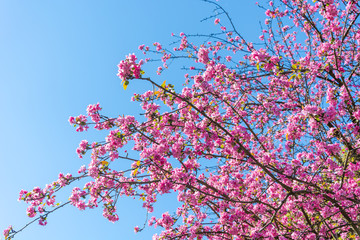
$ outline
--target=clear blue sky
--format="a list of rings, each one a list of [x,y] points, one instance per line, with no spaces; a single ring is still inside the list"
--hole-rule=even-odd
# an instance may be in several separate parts
[[[63,0],[59,1],[37,0],[0,0],[0,105],[1,109],[0,128],[0,164],[0,232],[11,223],[17,230],[30,220],[26,215],[26,204],[17,201],[19,191],[37,186],[43,187],[57,178],[58,173],[76,173],[80,165],[87,164],[88,158],[82,160],[77,157],[75,150],[81,140],[103,140],[103,135],[93,131],[78,134],[67,122],[69,115],[74,116],[85,113],[87,105],[99,102],[107,115],[131,114],[136,116],[140,110],[136,103],[131,103],[130,98],[135,91],[141,91],[149,87],[134,83],[124,92],[117,77],[117,64],[129,53],[139,53],[136,48],[141,44],[151,45],[155,41],[165,45],[172,42],[171,33],[205,33],[217,30],[212,20],[201,24],[200,20],[212,14],[213,6],[197,0],[170,1],[166,0],[136,0],[132,1],[112,0],[101,1],[85,0]],[[149,227],[141,233],[134,234],[133,227],[144,223],[145,213],[139,200],[123,199],[117,204],[120,221],[114,224],[102,217],[102,209],[79,211],[71,205],[49,216],[48,226],[44,227],[34,224],[14,238],[20,240],[107,239],[151,239],[152,234],[160,230]],[[256,8],[255,1],[241,0],[224,0],[219,2],[229,11],[238,27],[244,36],[255,39],[259,32],[259,21],[262,17],[263,10]],[[171,207],[176,198],[172,196],[165,196],[154,209],[157,215]],[[183,80],[183,74],[169,71],[166,75],[168,82],[178,79]],[[154,70],[147,73],[162,82],[162,78],[157,77]],[[63,195],[65,201],[68,195]]]

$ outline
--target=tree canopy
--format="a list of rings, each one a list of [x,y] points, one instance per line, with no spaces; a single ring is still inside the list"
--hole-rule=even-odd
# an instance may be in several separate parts
[[[135,93],[132,100],[140,104],[143,111],[141,117],[119,115],[114,117],[102,115],[100,103],[89,105],[85,114],[69,118],[69,122],[81,133],[91,127],[107,133],[106,139],[95,142],[82,141],[76,151],[80,158],[88,159],[89,163],[79,169],[78,174],[60,174],[57,180],[41,188],[21,190],[19,199],[28,203],[27,215],[46,226],[48,215],[65,205],[70,204],[81,210],[102,207],[104,217],[113,223],[119,219],[116,209],[117,200],[121,197],[134,197],[143,201],[143,206],[149,214],[148,225],[162,227],[162,232],[153,239],[360,239],[360,133],[360,77],[360,24],[358,19],[360,8],[357,0],[289,0],[259,1],[259,7],[264,9],[265,16],[258,42],[249,42],[245,34],[238,31],[227,11],[216,1],[204,0],[215,7],[215,15],[208,17],[220,28],[218,33],[174,35],[175,47],[164,46],[156,42],[151,46],[139,45],[140,55],[130,54],[118,64],[118,74],[124,90],[135,81],[141,81],[149,85],[149,90],[144,93]],[[184,64],[185,78],[180,84],[171,79],[155,80],[144,71],[144,66],[150,62],[159,63],[157,79],[176,61]],[[160,218],[152,216],[157,197],[164,194],[176,194],[179,207],[164,212]],[[60,204],[55,194],[80,179],[86,179],[86,186],[74,186],[68,202]],[[20,230],[10,227],[4,231],[5,239],[12,239]],[[128,162],[128,168],[120,169],[115,164],[120,161]],[[123,146],[132,146],[132,153],[123,150]],[[142,231],[141,227],[135,227],[135,231]]]

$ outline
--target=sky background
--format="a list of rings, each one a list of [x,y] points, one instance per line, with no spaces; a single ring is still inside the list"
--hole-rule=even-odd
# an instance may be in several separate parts
[[[108,116],[129,115],[139,116],[140,109],[137,103],[131,103],[130,99],[134,92],[142,92],[151,86],[143,83],[131,83],[125,92],[117,76],[117,64],[130,52],[142,57],[137,49],[140,44],[150,45],[154,42],[160,42],[165,46],[173,41],[170,33],[210,33],[218,29],[211,20],[204,22],[199,21],[213,14],[214,7],[199,0],[184,0],[180,1],[164,0],[135,0],[131,1],[119,0],[114,1],[72,0],[53,1],[43,0],[0,0],[0,107],[1,111],[0,124],[0,218],[1,240],[3,231],[10,223],[17,230],[31,220],[26,215],[26,204],[17,201],[19,191],[23,189],[30,190],[36,186],[43,188],[46,184],[56,180],[59,172],[75,174],[80,166],[88,163],[89,158],[79,159],[75,150],[82,139],[103,141],[104,134],[94,131],[79,133],[68,123],[69,116],[85,115],[87,105],[99,102],[103,108],[103,113]],[[150,227],[135,235],[133,228],[144,224],[146,213],[141,207],[142,201],[123,198],[117,205],[120,220],[115,223],[108,222],[102,215],[102,209],[80,211],[72,206],[68,206],[50,215],[46,228],[34,223],[14,238],[20,240],[107,239],[150,239],[153,234],[162,229]],[[241,33],[248,39],[256,39],[259,34],[259,21],[263,19],[263,11],[255,5],[255,1],[241,0],[224,0],[220,2],[229,12]],[[151,69],[145,73],[161,83],[166,78],[168,84],[183,80],[184,72],[169,70],[164,76],[158,77],[155,73],[156,69]],[[167,210],[173,211],[176,204],[176,196],[165,196],[160,198],[154,212],[157,217]],[[68,188],[62,196],[65,203],[72,188]],[[82,182],[74,186],[83,187]]]

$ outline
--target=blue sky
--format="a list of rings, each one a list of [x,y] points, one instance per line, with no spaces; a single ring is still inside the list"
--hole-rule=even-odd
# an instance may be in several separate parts
[[[80,166],[87,163],[88,157],[82,160],[77,157],[75,150],[82,139],[93,140],[102,140],[104,135],[95,131],[76,133],[74,128],[67,123],[68,117],[85,113],[87,105],[99,102],[103,108],[105,114],[112,116],[123,114],[138,115],[140,110],[137,104],[129,101],[134,92],[142,92],[150,86],[140,83],[133,83],[124,91],[117,76],[117,64],[129,53],[136,53],[141,56],[137,49],[140,44],[152,45],[154,41],[165,45],[172,42],[171,33],[209,33],[217,29],[212,20],[205,22],[199,22],[204,18],[213,14],[213,6],[198,0],[171,1],[167,0],[102,1],[82,0],[73,1],[67,0],[57,1],[35,0],[0,0],[0,106],[2,111],[0,121],[0,164],[0,225],[1,231],[11,223],[17,230],[30,220],[26,215],[26,204],[17,201],[19,191],[37,186],[43,187],[57,178],[58,173],[76,173]],[[113,224],[102,218],[102,208],[83,212],[69,206],[49,216],[49,224],[45,227],[34,224],[18,235],[15,239],[37,240],[48,239],[86,239],[90,240],[110,238],[123,239],[151,239],[152,234],[161,230],[148,227],[142,233],[134,234],[133,227],[143,225],[145,218],[145,212],[139,200],[123,199],[118,203],[119,222]],[[230,13],[242,34],[251,39],[255,39],[259,32],[259,22],[262,18],[263,11],[255,6],[255,1],[235,0],[220,1]],[[176,200],[175,196],[163,196],[155,210],[155,215],[170,209]],[[183,80],[183,73],[169,70],[165,76],[169,83],[176,80]],[[164,77],[157,77],[154,68],[146,73],[162,83]],[[67,199],[66,193],[63,199]]]

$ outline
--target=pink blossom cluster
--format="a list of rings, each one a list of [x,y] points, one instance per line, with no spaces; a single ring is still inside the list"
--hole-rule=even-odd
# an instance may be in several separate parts
[[[101,119],[100,116],[99,112],[101,109],[100,105],[99,104],[98,102],[97,104],[89,105],[87,108],[87,113],[89,117],[90,117],[93,122],[98,123],[99,123]]]
[[[72,205],[76,207],[80,210],[85,210],[86,206],[87,208],[85,201],[81,199],[84,198],[87,194],[87,192],[85,191],[80,190],[80,188],[76,187],[74,188],[73,188],[71,196],[69,198],[71,206]]]
[[[72,179],[72,175],[68,173],[69,174],[64,175],[63,173],[59,173],[58,178],[59,179],[55,182],[58,184],[62,187],[63,187],[69,184]]]
[[[253,61],[258,63],[259,62],[263,62],[267,61],[270,57],[269,53],[264,49],[258,49],[260,50],[256,50],[252,52],[249,58]]]
[[[153,44],[156,48],[156,51],[158,51],[162,50],[162,47],[160,43],[156,42]]]
[[[79,158],[84,158],[82,157],[86,152],[86,151],[88,148],[88,141],[84,140],[82,140],[79,145],[80,146],[76,149],[77,155],[78,153]]]
[[[254,64],[262,64],[262,69],[263,67],[265,71],[270,71],[275,70],[275,66],[279,63],[280,59],[279,57],[275,56],[270,56],[270,54],[264,49],[260,49],[252,52],[249,57],[250,61]]]
[[[180,33],[181,38],[182,36],[181,41],[181,43],[179,47],[178,48],[174,48],[175,51],[181,51],[187,48],[189,45],[186,35],[184,33]]]
[[[143,64],[143,60],[140,60],[137,64],[136,61],[137,59],[135,55],[133,54],[128,54],[130,55],[126,56],[126,59],[121,61],[118,66],[118,72],[117,76],[124,81],[135,78],[140,78],[142,74],[141,65]]]
[[[209,58],[208,53],[209,55],[209,50],[204,48],[200,48],[197,55],[199,63],[200,62],[206,64],[209,62]]]
[[[332,21],[337,16],[338,12],[338,8],[333,4],[327,4],[325,8],[325,10],[321,11],[320,11],[326,19]]]
[[[39,223],[39,225],[43,226],[47,225],[47,221],[46,217],[40,216]]]
[[[53,182],[54,183],[49,184],[43,189],[36,187],[31,191],[29,192],[25,190],[21,190],[19,194],[19,200],[25,201],[26,203],[30,204],[26,211],[28,216],[33,219],[38,214],[40,214],[39,218],[39,224],[43,226],[47,224],[47,213],[46,206],[51,207],[55,207],[55,192],[61,188],[69,184],[74,180],[71,174],[64,175],[60,173],[58,180]]]
[[[74,125],[74,127],[78,126],[77,127],[76,131],[79,132],[83,132],[85,129],[85,131],[90,127],[87,124],[87,117],[83,115],[79,115],[78,117],[69,117],[69,120],[68,120],[70,124]]]
[[[171,228],[172,227],[174,223],[174,219],[172,218],[168,212],[162,214],[162,218],[158,219],[156,223],[158,225],[163,227],[167,230]]]
[[[119,220],[119,218],[117,214],[115,213],[116,211],[116,207],[113,206],[111,207],[104,208],[103,215],[106,218],[111,222],[115,222]]]
[[[8,228],[6,228],[3,232],[3,236],[4,234],[5,239],[9,239],[8,238],[10,234],[10,232],[11,234],[13,230],[12,225],[9,225]]]

